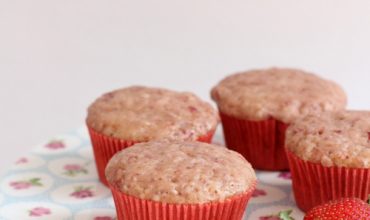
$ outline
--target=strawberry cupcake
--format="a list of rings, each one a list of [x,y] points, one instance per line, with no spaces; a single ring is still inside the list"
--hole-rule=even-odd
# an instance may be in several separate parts
[[[188,92],[177,92],[164,89],[139,86],[133,86],[113,91],[103,95],[89,106],[86,122],[90,135],[99,177],[104,184],[107,184],[104,173],[104,170],[109,159],[117,152],[136,143],[159,139],[199,141],[210,142],[218,123],[218,115],[216,110],[209,104],[201,100],[193,94]]]
[[[114,198],[118,219],[159,219],[163,220],[172,219],[195,220],[199,219],[210,220],[240,220],[243,216],[248,202],[256,186],[256,176],[250,164],[238,153],[219,146],[199,142],[175,141],[170,142],[162,141],[154,141],[145,143],[139,143],[116,154],[109,162],[106,169],[106,176]]]
[[[289,124],[299,117],[309,114],[318,114],[324,112],[338,111],[345,108],[346,104],[346,96],[343,90],[335,83],[321,78],[313,74],[296,69],[278,68],[272,68],[268,69],[254,70],[239,73],[229,76],[224,79],[212,89],[211,94],[212,99],[217,103],[220,112],[226,144],[228,148],[235,150],[242,154],[256,169],[267,170],[284,170],[288,169],[288,162],[284,150],[285,131]]]
[[[286,140],[286,149],[292,176],[292,182],[294,194],[297,204],[302,210],[307,211],[313,207],[329,201],[347,197],[348,198],[359,198],[365,201],[370,193],[370,112],[358,111],[343,111],[334,113],[326,113],[319,115],[306,116],[291,124],[287,131]]]

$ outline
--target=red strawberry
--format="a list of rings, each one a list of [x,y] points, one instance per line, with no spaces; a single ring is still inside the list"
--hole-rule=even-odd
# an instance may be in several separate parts
[[[315,207],[308,212],[305,216],[304,220],[336,220],[340,219],[347,220],[370,220],[370,205],[361,200],[357,198],[345,198],[338,200],[334,201]]]

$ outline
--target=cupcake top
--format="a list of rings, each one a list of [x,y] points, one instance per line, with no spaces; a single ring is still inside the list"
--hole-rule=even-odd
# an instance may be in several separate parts
[[[320,163],[324,166],[339,166],[357,168],[370,168],[370,112],[352,111],[342,111],[344,112],[327,113],[317,116],[305,116],[289,126],[286,136],[286,148],[303,160],[316,163]]]
[[[344,91],[335,83],[321,78],[313,74],[296,69],[280,68],[269,68],[271,69],[253,70],[235,74],[227,77],[211,90],[211,96],[216,102],[222,112],[231,116],[251,120],[263,120],[272,117],[288,124],[301,115],[305,115],[309,113],[318,113],[326,111],[334,111],[342,109],[346,106],[346,96]]]
[[[136,141],[146,141],[163,138],[185,140],[195,140],[216,128],[218,121],[218,115],[215,109],[209,104],[201,100],[193,94],[188,92],[177,92],[164,89],[139,86],[132,86],[107,93],[96,100],[88,109],[88,115],[86,120],[89,127],[105,135],[121,139]]]
[[[239,153],[232,151],[220,146],[197,142],[175,142],[153,141],[137,144],[123,150],[115,155],[109,162],[106,168],[106,176],[108,181],[111,186],[127,194],[148,200],[159,201],[167,203],[184,204],[205,203],[213,201],[220,201],[247,191],[253,187],[256,181],[256,177],[254,171],[249,163]]]

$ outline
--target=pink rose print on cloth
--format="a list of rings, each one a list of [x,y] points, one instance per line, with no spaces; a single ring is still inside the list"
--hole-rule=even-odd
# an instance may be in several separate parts
[[[280,211],[277,215],[263,216],[259,217],[259,220],[282,220],[280,219],[287,220],[294,220],[294,218],[290,216],[292,212],[292,210],[287,210],[283,211]]]
[[[64,174],[68,176],[73,177],[79,174],[87,174],[88,172],[86,168],[78,164],[67,164],[62,168],[65,170]]]
[[[14,181],[8,184],[16,190],[18,190],[27,189],[31,187],[39,187],[43,186],[41,182],[40,184],[41,179],[39,178],[32,178],[28,180]]]
[[[256,197],[265,196],[267,195],[266,191],[259,189],[255,189],[252,195],[252,197]]]
[[[29,211],[29,216],[34,217],[38,217],[46,215],[50,215],[51,213],[50,209],[42,207],[36,207],[30,210]]]
[[[279,173],[278,177],[283,179],[290,180],[291,180],[291,173],[289,172],[283,172]]]
[[[28,155],[20,157],[16,160],[15,160],[13,164],[10,168],[12,170],[29,170],[40,167],[45,163],[44,159],[34,155]]]
[[[18,165],[20,164],[23,164],[28,163],[28,159],[24,157],[20,158],[14,163]]]
[[[94,194],[91,190],[91,187],[89,187],[79,186],[74,189],[76,190],[69,195],[78,199],[82,199],[89,198],[94,196]]]
[[[66,147],[63,141],[61,140],[51,140],[50,142],[45,145],[45,147],[51,150],[55,150],[62,149]]]

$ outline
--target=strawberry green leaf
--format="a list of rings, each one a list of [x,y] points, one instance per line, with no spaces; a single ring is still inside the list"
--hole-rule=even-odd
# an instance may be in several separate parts
[[[286,210],[284,211],[279,212],[278,217],[282,220],[293,220],[295,219],[290,216],[292,212],[292,210]]]

